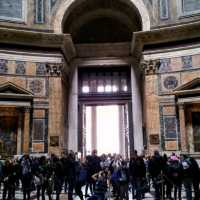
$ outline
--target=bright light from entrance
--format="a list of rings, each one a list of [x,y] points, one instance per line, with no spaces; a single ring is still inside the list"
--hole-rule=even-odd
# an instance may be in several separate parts
[[[98,152],[99,154],[106,153],[119,153],[119,113],[117,104],[112,106],[97,106],[97,146]]]
[[[89,93],[89,86],[83,86],[82,88],[82,92],[85,93]]]
[[[104,153],[119,153],[119,106],[117,105],[109,105],[105,106],[98,106],[94,107],[88,106],[86,108],[86,153],[90,155],[92,148],[92,133],[92,123],[95,123],[95,117],[96,119],[96,141],[98,153],[100,155]],[[95,116],[92,120],[92,108],[96,108],[96,118]]]
[[[106,85],[105,88],[105,92],[111,92],[112,90],[112,86],[110,85]]]
[[[112,90],[113,88],[113,92],[117,92],[118,91],[118,87],[115,85],[113,85]]]
[[[97,92],[104,92],[104,86],[101,86],[101,85],[97,87]]]
[[[127,92],[128,88],[126,85],[124,86],[123,87],[123,91],[126,92]]]

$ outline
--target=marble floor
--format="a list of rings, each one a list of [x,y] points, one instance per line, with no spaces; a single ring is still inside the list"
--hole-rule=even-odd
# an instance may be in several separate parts
[[[15,200],[23,200],[23,198],[21,190],[20,189],[16,191],[16,195],[14,196],[16,196]],[[150,193],[146,193],[145,196],[144,200],[151,200],[155,199],[153,197],[153,191]],[[63,191],[60,196],[60,200],[67,200],[67,194],[63,193],[65,192]],[[34,190],[31,194],[31,200],[36,200],[36,193]],[[186,199],[185,196],[184,190],[182,196],[182,199],[184,200]],[[74,195],[74,200],[79,200],[79,197]],[[131,194],[130,192],[129,199],[130,200],[132,200],[133,199]],[[52,195],[52,199],[55,200],[56,200],[56,196],[54,195]],[[2,199],[2,189],[0,192],[0,199]],[[114,200],[114,198],[110,198],[107,200]],[[46,197],[46,200],[48,200],[48,197]],[[85,200],[86,200],[88,199],[84,197]]]

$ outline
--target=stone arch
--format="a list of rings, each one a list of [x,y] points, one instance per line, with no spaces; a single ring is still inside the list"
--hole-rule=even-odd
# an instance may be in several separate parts
[[[74,8],[82,3],[83,3],[83,1],[77,0],[68,0],[61,3],[61,4],[56,13],[54,19],[53,24],[53,28],[55,33],[63,33],[63,28],[62,30],[63,23],[63,19],[67,17],[69,14]],[[142,25],[142,31],[146,31],[150,30],[150,18],[147,10],[142,0],[125,0],[127,1],[118,0],[123,2],[134,6],[138,12],[140,16]]]

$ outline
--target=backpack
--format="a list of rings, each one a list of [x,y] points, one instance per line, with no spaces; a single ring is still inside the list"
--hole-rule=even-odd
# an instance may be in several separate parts
[[[172,177],[178,177],[179,175],[180,167],[180,163],[178,162],[172,162],[170,165],[170,166],[172,170]]]
[[[95,184],[95,193],[98,194],[100,193],[103,194],[107,191],[107,186],[105,181],[101,180],[97,180]]]

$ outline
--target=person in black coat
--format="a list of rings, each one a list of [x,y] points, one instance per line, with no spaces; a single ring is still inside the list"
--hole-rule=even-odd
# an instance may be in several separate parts
[[[190,157],[189,160],[191,164],[191,169],[192,181],[194,192],[194,200],[199,200],[200,198],[199,184],[200,182],[200,170],[197,162],[194,158]]]
[[[53,163],[54,179],[54,188],[56,192],[56,200],[59,200],[60,198],[60,194],[62,190],[62,188],[64,181],[64,168],[62,163],[60,159],[55,156],[53,159]]]
[[[136,192],[136,198],[137,200],[141,200],[144,195],[144,189],[143,191],[145,180],[146,182],[146,167],[144,162],[143,157],[139,156],[137,156],[135,163],[135,169],[134,167],[135,172]]]
[[[23,196],[23,200],[30,200],[30,194],[33,188],[32,189],[33,178],[32,165],[32,161],[29,156],[29,154],[28,156],[27,154],[23,156],[21,160],[21,178],[22,184]]]
[[[167,165],[167,178],[174,188],[174,200],[177,200],[177,192],[178,194],[178,199],[180,200],[182,199],[181,195],[182,183],[183,169],[179,159],[174,155],[172,156],[171,156]],[[170,194],[166,195],[171,197],[171,194]],[[170,192],[171,193],[171,189]]]
[[[13,163],[11,161],[7,160],[5,161],[5,165],[3,165],[3,170],[2,168],[3,176],[3,187],[4,185],[3,192],[3,200],[13,200],[15,198],[14,194],[15,186],[16,176]]]
[[[157,150],[156,152],[155,150],[153,157],[150,159],[149,164],[149,171],[151,178],[152,176],[153,185],[155,189],[155,199],[158,200],[160,199],[163,194],[163,179],[162,174],[163,176],[163,170],[165,166],[164,165],[164,161],[162,157]]]

